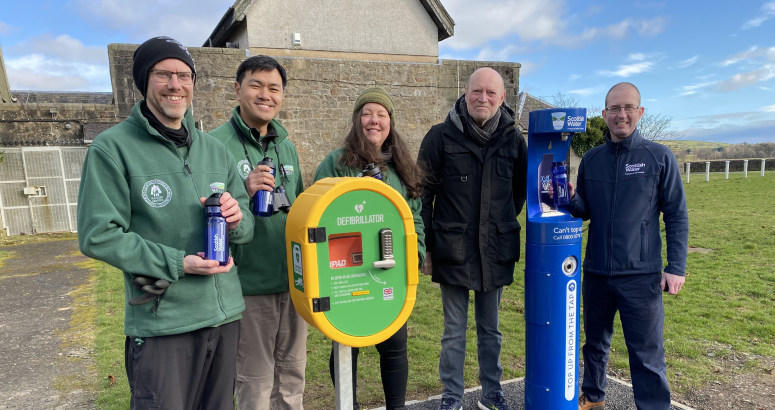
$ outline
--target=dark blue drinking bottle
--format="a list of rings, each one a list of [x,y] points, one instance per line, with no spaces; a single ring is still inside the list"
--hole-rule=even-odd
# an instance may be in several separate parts
[[[559,162],[553,162],[552,171],[552,180],[554,191],[554,195],[553,195],[555,207],[568,204],[570,200],[569,196],[567,168],[565,161],[561,161]]]
[[[383,179],[379,166],[378,166],[373,163],[367,164],[361,172],[363,177],[371,177],[382,181]]]
[[[272,191],[260,190],[254,194],[253,214],[262,217],[269,217],[273,215],[273,200],[274,192]],[[276,167],[271,158],[266,157],[256,165],[264,165],[268,166],[273,177],[276,177]]]
[[[221,215],[220,204],[221,193],[213,193],[204,203],[207,219],[205,259],[218,261],[221,266],[227,265],[229,257],[229,244],[227,224],[225,218]]]

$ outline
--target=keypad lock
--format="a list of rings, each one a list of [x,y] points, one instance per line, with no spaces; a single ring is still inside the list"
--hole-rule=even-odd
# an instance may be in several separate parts
[[[373,262],[373,267],[387,270],[393,268],[396,264],[393,253],[393,234],[391,229],[387,228],[382,228],[379,232],[380,254],[381,260]]]

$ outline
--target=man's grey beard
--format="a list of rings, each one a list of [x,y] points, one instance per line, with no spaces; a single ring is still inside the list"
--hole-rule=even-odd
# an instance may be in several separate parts
[[[174,109],[162,105],[161,110],[166,117],[173,119],[182,119],[185,115],[185,113],[188,108],[188,107],[180,113],[178,113],[174,112]]]

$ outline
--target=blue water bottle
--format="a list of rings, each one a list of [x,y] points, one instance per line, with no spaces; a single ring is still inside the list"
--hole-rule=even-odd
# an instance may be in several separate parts
[[[552,171],[552,180],[554,191],[554,195],[553,195],[555,207],[569,204],[570,201],[568,187],[568,182],[567,167],[565,161],[558,162],[553,162]]]
[[[371,177],[382,181],[383,179],[380,168],[376,164],[372,163],[369,163],[361,172],[362,176],[367,177]]]
[[[274,191],[260,190],[254,194],[254,203],[252,211],[254,215],[262,217],[269,217],[273,215],[273,201]],[[264,165],[268,166],[273,177],[276,177],[276,167],[271,158],[266,157],[256,165]]]
[[[227,224],[225,218],[221,215],[220,204],[221,193],[213,193],[204,203],[207,219],[205,259],[218,261],[221,266],[227,265],[229,258],[229,244]]]

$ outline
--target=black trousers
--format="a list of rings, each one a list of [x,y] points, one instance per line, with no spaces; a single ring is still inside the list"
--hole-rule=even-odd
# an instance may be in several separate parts
[[[177,335],[150,337],[127,337],[125,343],[125,365],[131,393],[130,410],[233,410],[236,379],[236,359],[239,337],[239,320],[217,327],[209,327]]]
[[[387,410],[391,410],[403,407],[405,404],[408,375],[407,334],[407,327],[405,323],[393,336],[375,346],[380,356],[380,371]],[[357,360],[359,352],[359,348],[352,348],[352,370],[353,404],[357,403]],[[329,366],[332,383],[335,379],[334,370],[334,353],[332,344]]]
[[[670,410],[670,393],[666,376],[665,350],[663,340],[664,318],[664,309],[660,284],[662,273],[658,272],[647,274],[612,276],[594,274],[585,272],[582,285],[584,331],[586,336],[586,341],[583,347],[584,365],[584,374],[582,390],[590,400],[596,402],[604,400],[606,385],[606,370],[613,331],[615,313],[619,311],[623,334],[628,351],[635,403],[638,410]]]

